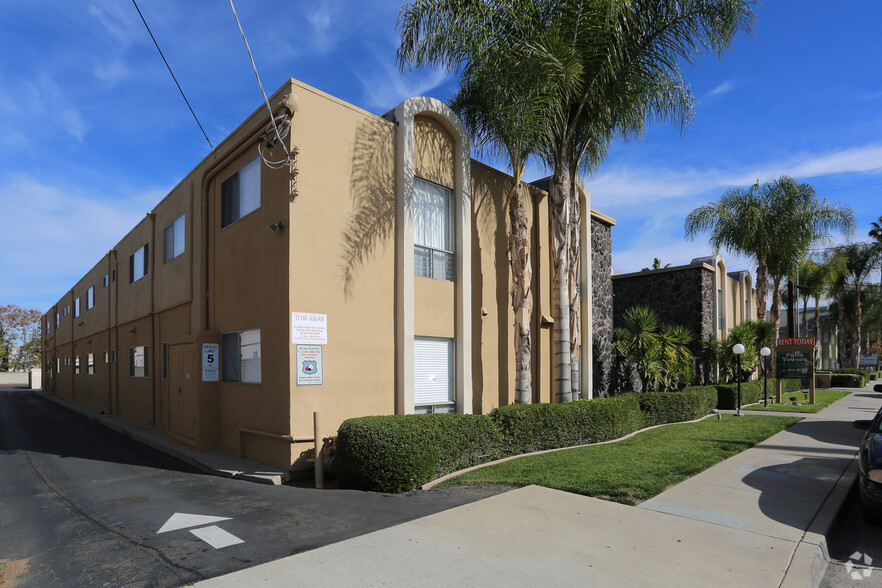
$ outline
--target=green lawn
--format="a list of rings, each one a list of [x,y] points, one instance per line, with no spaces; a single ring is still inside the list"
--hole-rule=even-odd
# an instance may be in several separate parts
[[[571,449],[522,458],[483,468],[453,478],[438,486],[465,486],[496,485],[520,487],[533,484],[632,505],[642,502],[721,461],[746,449],[801,420],[795,417],[761,416],[757,415],[738,418],[724,414],[721,422],[712,417],[698,423],[677,424],[650,430],[616,443]]]
[[[742,407],[742,411],[764,411],[785,412],[808,413],[816,413],[836,401],[852,393],[854,391],[826,390],[816,390],[815,399],[817,403],[813,405],[807,404],[808,401],[801,391],[784,394],[782,393],[782,404],[774,404],[770,403],[768,408],[764,408],[763,403]],[[796,396],[799,402],[804,404],[797,406],[790,404],[789,398],[789,397]],[[770,391],[770,399],[774,398],[774,393]]]

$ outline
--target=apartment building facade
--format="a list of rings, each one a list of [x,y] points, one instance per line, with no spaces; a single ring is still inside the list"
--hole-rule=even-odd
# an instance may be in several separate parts
[[[268,110],[259,108],[190,173],[44,315],[44,388],[59,396],[165,431],[176,442],[200,451],[220,449],[281,468],[304,468],[310,452],[314,412],[321,414],[322,435],[333,435],[342,420],[355,416],[436,412],[483,413],[514,401],[513,316],[510,304],[506,199],[512,178],[470,158],[469,136],[458,118],[438,100],[413,97],[381,118],[292,79],[270,98],[274,119],[284,126],[276,142]],[[552,401],[551,277],[548,196],[534,187],[529,208],[533,242],[534,284],[532,387],[534,401]],[[604,249],[599,254],[583,255],[582,290],[611,298],[610,230],[615,220],[590,209],[588,195],[583,190],[583,250]],[[594,395],[592,335],[610,339],[613,318],[593,309],[611,308],[611,302],[583,295],[583,398]],[[286,149],[291,159],[278,166],[270,164]]]

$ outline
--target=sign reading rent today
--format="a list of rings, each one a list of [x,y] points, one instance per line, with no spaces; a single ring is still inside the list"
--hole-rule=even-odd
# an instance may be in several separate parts
[[[811,378],[813,371],[813,353],[815,342],[815,337],[805,337],[801,338],[779,338],[776,342],[776,374],[778,378]]]

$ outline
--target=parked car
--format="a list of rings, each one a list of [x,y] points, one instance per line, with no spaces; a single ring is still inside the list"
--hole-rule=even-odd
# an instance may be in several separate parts
[[[859,493],[865,518],[870,522],[878,524],[882,523],[882,407],[873,420],[855,420],[852,426],[866,431],[860,445],[859,456]]]

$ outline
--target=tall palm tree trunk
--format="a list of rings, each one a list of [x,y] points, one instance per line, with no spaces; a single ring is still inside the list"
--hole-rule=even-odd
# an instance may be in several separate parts
[[[580,346],[581,338],[581,290],[580,286],[581,274],[581,213],[577,189],[571,185],[570,202],[570,223],[568,255],[569,271],[568,291],[570,300],[570,322],[571,378],[572,400],[577,400],[581,398],[581,350]]]
[[[530,236],[527,218],[526,203],[526,187],[519,181],[514,187],[509,202],[509,218],[511,226],[509,233],[509,257],[512,274],[512,307],[514,315],[515,377],[515,403],[524,404],[531,402],[531,323],[533,300],[531,291],[532,275],[532,266],[530,246]]]
[[[757,259],[756,292],[756,300],[757,320],[762,321],[766,319],[766,315],[768,295],[768,270],[765,257],[758,254]]]
[[[851,367],[857,368],[860,366],[861,338],[862,316],[862,310],[860,280],[855,283],[855,314],[854,325],[851,334],[852,349],[851,358]]]
[[[559,154],[556,160],[556,168],[552,184],[551,205],[553,253],[552,294],[554,361],[553,371],[555,383],[554,395],[557,402],[567,402],[572,400],[569,276],[569,234],[570,190],[569,169],[566,154]]]
[[[769,315],[769,321],[774,325],[776,333],[779,332],[780,326],[780,309],[781,305],[780,284],[780,279],[775,279],[773,285],[772,300],[772,304]],[[788,326],[793,327],[793,324]]]
[[[845,312],[843,305],[843,297],[841,291],[836,292],[837,308],[837,342],[838,350],[837,357],[839,364],[839,368],[847,367],[848,361],[846,350],[846,335]]]

